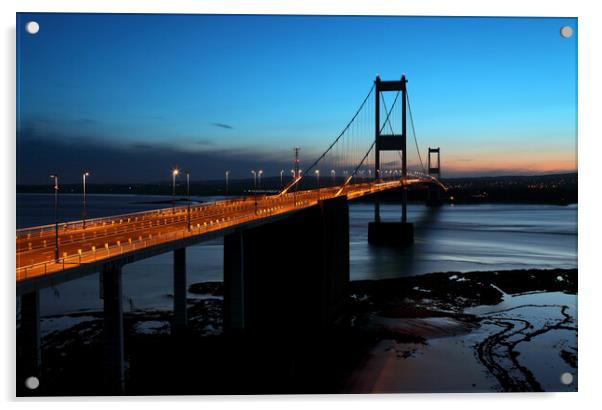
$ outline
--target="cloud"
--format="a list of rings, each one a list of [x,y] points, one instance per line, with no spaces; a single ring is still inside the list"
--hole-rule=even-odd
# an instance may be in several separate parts
[[[78,127],[82,127],[97,126],[101,124],[95,119],[82,117],[83,118],[63,119],[59,120],[54,118],[44,117],[35,117],[37,118],[26,120],[25,119],[24,124],[33,126],[38,125],[47,126],[51,126],[59,128]]]
[[[231,125],[223,123],[212,123],[213,126],[226,129],[233,129],[233,127]]]
[[[199,138],[193,141],[193,143],[197,145],[202,145],[207,146],[214,145],[214,141],[208,138]]]
[[[133,150],[151,150],[157,147],[155,147],[151,144],[139,142],[137,142],[129,145],[129,149],[130,148]]]
[[[94,183],[151,183],[169,180],[169,173],[173,166],[178,165],[190,171],[192,180],[222,179],[225,169],[231,170],[230,178],[251,178],[250,170],[261,168],[269,175],[276,175],[284,165],[289,166],[290,156],[279,155],[271,151],[266,152],[256,147],[239,147],[232,149],[205,148],[199,145],[199,149],[192,150],[173,142],[173,138],[165,137],[163,142],[127,141],[116,138],[100,138],[90,135],[72,136],[45,132],[38,128],[23,127],[18,131],[17,142],[17,184],[47,184],[48,173],[58,173],[64,183],[74,183],[79,182],[82,170],[89,169],[94,175]],[[210,145],[211,141],[204,141],[199,139],[199,143]]]

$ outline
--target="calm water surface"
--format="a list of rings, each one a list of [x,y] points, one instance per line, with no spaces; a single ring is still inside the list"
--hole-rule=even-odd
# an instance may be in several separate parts
[[[483,204],[446,206],[434,209],[418,204],[410,204],[408,212],[408,219],[415,224],[415,245],[403,251],[369,246],[367,242],[367,225],[373,218],[373,205],[359,203],[350,205],[350,262],[352,280],[417,275],[431,272],[543,268],[577,268],[577,206]],[[123,282],[127,310],[149,308],[171,308],[172,254],[168,253],[125,266]],[[100,309],[103,303],[99,297],[99,278],[96,274],[41,291],[41,316],[56,315],[69,312]],[[223,280],[223,247],[220,239],[187,248],[188,283]],[[170,206],[169,202],[158,205],[158,201],[170,201],[167,196],[88,195],[88,216],[95,217],[112,215]],[[17,194],[17,228],[52,223],[54,219],[53,195]],[[60,198],[60,220],[81,219],[81,196],[64,194]],[[399,205],[383,205],[381,209],[382,220],[399,220]],[[194,199],[209,201],[221,198],[217,197],[198,197]]]

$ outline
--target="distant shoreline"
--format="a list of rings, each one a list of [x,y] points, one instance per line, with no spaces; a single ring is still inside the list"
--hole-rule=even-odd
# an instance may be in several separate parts
[[[458,178],[442,179],[449,188],[448,192],[442,192],[441,197],[443,203],[466,204],[491,203],[521,203],[565,205],[578,203],[578,173],[572,173],[543,175]],[[87,191],[89,195],[99,194],[110,195],[147,195],[171,197],[173,188],[170,181],[145,184],[103,184],[87,183]],[[226,191],[225,181],[190,181],[190,192],[192,197],[207,196],[225,196],[232,197],[253,195],[253,180],[231,180]],[[17,194],[53,194],[52,186],[48,184],[42,185],[16,185]],[[279,177],[265,177],[258,189],[267,195],[278,192],[282,185]],[[408,190],[408,201],[424,202],[427,197],[427,189],[418,187]],[[381,202],[400,202],[400,189],[395,189],[378,194]],[[82,194],[82,184],[66,184],[60,186],[60,195]],[[184,194],[186,188],[180,180],[176,184],[176,197],[180,200],[187,198]],[[303,181],[299,189],[316,189],[313,180]],[[372,202],[371,198],[360,198],[359,202]],[[322,187],[331,186],[328,179],[323,182]],[[340,185],[342,181],[334,181]]]

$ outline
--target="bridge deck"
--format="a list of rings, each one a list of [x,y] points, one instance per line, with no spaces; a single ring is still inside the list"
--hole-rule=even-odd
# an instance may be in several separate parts
[[[417,184],[433,183],[432,179],[424,177],[407,177],[401,180],[377,181],[348,185],[342,192],[339,186],[295,192],[274,196],[249,196],[190,207],[190,229],[188,229],[188,207],[184,206],[89,220],[84,228],[82,221],[59,224],[59,240],[60,258],[55,261],[55,225],[50,225],[17,230],[16,276],[17,284],[36,278],[79,268],[85,265],[95,271],[101,266],[101,262],[131,258],[132,254],[139,254],[136,259],[153,256],[158,252],[144,252],[159,245],[193,238],[197,241],[208,239],[229,228],[235,228],[315,205],[318,201],[331,198],[339,194],[352,199],[385,190]]]

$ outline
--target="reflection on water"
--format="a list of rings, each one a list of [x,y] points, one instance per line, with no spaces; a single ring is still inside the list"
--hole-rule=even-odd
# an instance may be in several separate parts
[[[577,264],[577,206],[527,205],[508,205],[494,204],[445,206],[438,208],[427,208],[420,204],[410,204],[407,217],[415,226],[415,244],[404,250],[373,247],[367,244],[367,225],[374,218],[372,205],[359,203],[350,205],[350,262],[352,279],[371,279],[422,274],[439,271],[460,271],[538,268],[575,268]],[[125,266],[123,283],[127,309],[158,308],[172,308],[172,255],[168,253]],[[98,274],[41,291],[42,316],[61,314],[70,311],[97,309],[101,307]],[[223,276],[223,247],[220,239],[187,248],[188,283],[221,280]],[[169,206],[170,197],[160,196],[88,195],[88,214],[92,217],[104,216]],[[19,194],[17,198],[17,226],[21,227],[53,223],[53,195]],[[61,220],[79,219],[81,212],[81,195],[61,195]],[[382,220],[398,220],[400,215],[399,205],[381,205]],[[213,200],[217,198],[199,198],[197,200]],[[169,201],[158,205],[157,201]]]
[[[367,225],[373,218],[373,208],[369,205],[351,205],[350,222],[351,245],[350,250],[352,279],[373,279],[421,274],[442,271],[462,271],[543,268],[575,268],[577,264],[577,206],[527,205],[506,205],[494,204],[445,206],[438,208],[428,208],[421,205],[410,205],[407,219],[415,224],[415,244],[404,250],[375,247],[367,245]],[[399,206],[383,205],[380,210],[383,220],[399,220]]]

